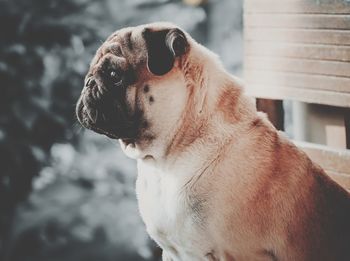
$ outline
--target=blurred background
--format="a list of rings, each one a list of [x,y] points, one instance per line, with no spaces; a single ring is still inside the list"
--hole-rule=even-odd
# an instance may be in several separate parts
[[[136,173],[135,162],[126,158],[121,151],[117,142],[84,130],[77,123],[74,112],[75,104],[83,86],[83,80],[90,61],[99,45],[114,31],[122,27],[157,21],[169,21],[177,24],[189,32],[198,41],[218,53],[228,70],[237,75],[242,75],[242,0],[233,0],[92,0],[0,0],[0,26],[2,34],[0,41],[0,203],[0,260],[8,261],[99,260],[159,260],[160,251],[148,237],[138,213],[134,188]]]

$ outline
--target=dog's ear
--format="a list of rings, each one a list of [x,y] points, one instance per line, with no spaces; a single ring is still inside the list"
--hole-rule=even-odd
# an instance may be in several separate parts
[[[176,57],[183,55],[186,51],[188,46],[187,40],[184,34],[181,30],[177,29],[169,29],[158,31],[153,31],[146,29],[143,34],[146,44],[148,55],[148,61],[147,65],[150,72],[158,76],[163,75],[170,71],[173,67],[174,63]]]

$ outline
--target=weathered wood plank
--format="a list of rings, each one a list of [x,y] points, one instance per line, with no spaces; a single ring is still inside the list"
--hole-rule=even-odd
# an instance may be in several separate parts
[[[345,109],[344,112],[344,121],[346,136],[346,145],[347,149],[350,149],[350,109]]]
[[[350,77],[350,63],[346,62],[327,61],[317,60],[312,60],[293,58],[281,58],[267,57],[249,56],[244,57],[244,68],[248,70],[253,69],[267,70],[271,70],[283,72],[296,72],[314,74],[318,74],[335,76]]]
[[[320,145],[306,142],[301,142],[299,141],[294,143],[300,148],[316,163],[320,165],[331,178],[346,189],[349,190],[350,188],[350,150],[333,149],[328,147],[324,145]]]
[[[277,43],[261,41],[245,41],[245,55],[256,56],[288,57],[293,58],[300,58],[309,59],[324,60],[337,61],[350,62],[350,46],[323,45],[309,44],[282,43]]]
[[[251,84],[247,79],[246,94],[257,98],[274,99],[282,100],[285,99],[290,100],[294,100],[311,103],[322,104],[342,107],[346,107],[350,108],[350,94],[346,93],[342,93],[329,91],[306,89],[304,89],[287,86],[276,86],[260,84]]]
[[[330,170],[325,170],[328,175],[335,181],[340,185],[345,188],[345,189],[350,190],[350,175],[334,172]]]
[[[350,14],[350,4],[345,1],[330,1],[325,0],[321,1],[315,0],[296,0],[292,1],[270,0],[245,0],[245,12],[250,13],[300,13],[323,14]]]
[[[350,15],[342,15],[316,14],[318,15],[310,14],[252,14],[244,13],[244,20],[245,28],[253,27],[264,28],[262,27],[281,28],[294,28],[317,29],[350,29]]]
[[[275,42],[298,43],[319,44],[342,45],[350,45],[350,30],[327,30],[297,29],[287,29],[265,28],[246,28],[244,35],[245,40],[254,41],[268,41]]]
[[[289,86],[297,88],[308,89],[325,90],[325,91],[344,92],[350,94],[350,78],[330,76],[320,75],[316,75],[300,73],[282,72],[263,70],[250,70],[246,69],[245,72],[245,76],[249,83],[256,84],[260,84],[278,86]]]
[[[296,141],[295,144],[299,147],[303,149],[311,159],[318,163],[320,166],[326,170],[331,170],[329,171],[350,175],[350,151],[343,149],[336,149],[332,148],[322,145],[305,142]]]

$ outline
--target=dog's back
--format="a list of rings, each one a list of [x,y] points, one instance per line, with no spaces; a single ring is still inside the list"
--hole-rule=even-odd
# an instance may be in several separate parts
[[[274,129],[265,119],[257,118],[254,128],[247,136],[247,141],[240,141],[243,145],[230,152],[231,157],[222,162],[220,171],[226,177],[217,183],[220,204],[223,209],[225,220],[216,220],[215,228],[220,226],[218,240],[223,239],[221,243],[224,247],[226,255],[235,260],[244,260],[260,258],[266,260],[350,260],[350,194],[327,176],[325,172],[309,159],[306,155]],[[231,191],[221,191],[229,182],[232,186]],[[236,207],[229,209],[225,205],[231,205],[230,200]],[[245,175],[237,180],[236,175]],[[256,249],[252,255],[248,253]],[[230,181],[227,176],[232,176]]]
[[[348,193],[326,175],[323,170],[316,166],[311,166],[310,173],[314,179],[314,183],[311,189],[312,195],[310,195],[310,213],[308,218],[304,222],[304,229],[311,232],[309,233],[305,233],[306,241],[305,255],[311,260],[350,260],[350,197]]]

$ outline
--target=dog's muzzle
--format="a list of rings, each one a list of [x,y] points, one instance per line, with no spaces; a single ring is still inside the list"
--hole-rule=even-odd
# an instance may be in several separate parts
[[[91,74],[86,77],[85,85],[77,105],[76,110],[77,117],[80,123],[85,127],[99,133],[115,139],[134,139],[137,135],[138,125],[141,113],[137,111],[131,111],[126,101],[126,90],[131,80],[130,73],[122,72],[110,67],[106,62],[99,71],[93,75]]]

